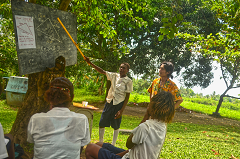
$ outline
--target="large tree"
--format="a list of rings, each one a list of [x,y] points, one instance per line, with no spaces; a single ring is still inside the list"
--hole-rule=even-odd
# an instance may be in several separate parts
[[[179,36],[194,42],[188,45],[191,46],[197,45],[201,46],[203,56],[212,58],[217,61],[220,65],[221,70],[222,74],[221,78],[223,78],[225,82],[226,86],[226,90],[221,94],[216,110],[213,114],[219,116],[219,110],[223,101],[223,98],[225,97],[240,98],[236,97],[233,97],[226,94],[230,89],[239,88],[237,84],[240,80],[240,47],[239,49],[240,43],[240,1],[231,0],[227,1],[219,1],[209,0],[204,2],[206,6],[211,6],[211,9],[216,13],[216,17],[220,20],[221,24],[221,30],[215,34],[211,33],[206,36],[200,35],[196,36],[191,34],[179,34]]]
[[[22,145],[26,151],[25,156],[25,158],[29,158],[33,157],[31,155],[27,153],[31,146],[27,143],[26,138],[27,140],[27,126],[31,116],[36,113],[43,112],[47,112],[49,109],[49,104],[45,102],[43,96],[45,92],[49,87],[50,82],[55,78],[65,76],[65,59],[61,56],[56,59],[55,63],[55,67],[50,69],[48,68],[43,72],[36,73],[30,74],[28,76],[28,90],[25,97],[24,101],[21,107],[19,108],[16,119],[14,123],[10,132],[14,137],[14,142]],[[65,6],[67,1],[61,1],[60,5],[60,8],[66,8],[61,6]],[[33,1],[28,1],[31,2]]]
[[[205,45],[205,50],[206,56],[213,56],[218,63],[220,64],[222,73],[222,78],[224,79],[226,86],[226,90],[221,94],[216,110],[214,114],[219,116],[219,110],[223,101],[223,97],[227,97],[238,98],[227,95],[227,93],[230,89],[239,88],[240,86],[237,86],[237,83],[240,82],[240,1],[231,0],[227,1],[214,1],[212,0],[208,2],[212,6],[212,10],[216,11],[218,17],[222,22],[223,24],[221,32],[217,33],[216,36],[209,35],[205,40],[203,44]]]
[[[118,5],[115,7],[116,3],[109,2],[109,6],[100,7],[96,10],[102,14],[96,21],[92,20],[91,15],[96,13],[89,13],[89,4],[73,7],[73,11],[85,15],[86,19],[79,17],[79,41],[85,54],[91,57],[94,62],[104,69],[111,71],[117,71],[118,67],[121,62],[126,61],[130,63],[134,74],[140,74],[144,75],[143,77],[153,78],[161,61],[172,59],[175,65],[175,70],[179,73],[183,68],[187,70],[183,74],[183,80],[186,86],[190,87],[196,85],[206,88],[209,85],[213,76],[211,64],[211,58],[202,57],[202,54],[196,53],[185,47],[187,41],[183,39],[174,38],[174,32],[181,31],[192,33],[203,33],[206,35],[211,32],[215,34],[220,29],[218,20],[210,9],[202,6],[201,1],[192,4],[185,0],[179,1],[174,1],[150,0],[148,1],[142,1],[144,7],[135,5],[137,4],[128,2],[128,9],[131,9],[131,15],[138,18],[131,22],[131,16],[129,17],[120,13],[128,11],[125,6]],[[108,20],[102,24],[102,17],[106,17]],[[105,23],[111,26],[111,30],[106,29]],[[83,67],[85,63],[79,62],[79,66]],[[84,71],[78,72],[78,76],[84,74]],[[97,2],[95,5],[101,6],[101,2]],[[201,77],[206,74],[208,75],[205,79]],[[115,33],[112,35],[107,35],[113,32]],[[138,11],[139,6],[142,9]],[[78,60],[81,61],[82,57]],[[74,70],[78,69],[70,69]]]
[[[163,9],[167,13],[170,7],[166,8],[166,4],[163,0],[159,0],[152,2],[152,0],[141,0],[139,1],[124,1],[120,2],[116,1],[97,1],[93,3],[82,3],[78,6],[78,2],[74,2],[71,8],[73,13],[82,15],[84,16],[78,16],[79,27],[78,38],[79,44],[83,50],[84,54],[90,57],[93,62],[102,68],[106,70],[116,72],[119,66],[122,62],[127,61],[128,54],[131,47],[132,40],[139,35],[139,34],[134,31],[138,30],[142,30],[144,28],[148,28],[153,23],[156,13],[161,9],[156,5],[155,7],[154,3],[161,3],[162,5],[161,11]],[[79,64],[72,67],[82,67],[84,63],[80,62],[83,60],[80,56]],[[167,23],[173,25],[178,21],[177,21]],[[84,74],[84,71],[78,71],[78,74]],[[108,80],[107,87],[110,87],[110,82]],[[174,16],[171,12],[167,16]],[[97,13],[99,13],[97,17],[93,19]],[[175,3],[178,1],[171,1]],[[71,70],[77,70],[76,68]],[[158,32],[160,28],[156,31]],[[147,32],[146,29],[143,30]],[[132,34],[134,32],[137,34]]]
[[[158,7],[159,9],[154,16],[154,19],[151,24],[146,28],[143,27],[139,30],[132,30],[132,38],[130,54],[128,54],[126,59],[132,64],[134,73],[143,75],[143,78],[153,78],[161,62],[165,60],[172,60],[175,65],[175,70],[179,75],[182,71],[182,82],[188,87],[190,87],[198,85],[205,88],[210,84],[213,76],[212,72],[212,59],[207,57],[203,57],[203,55],[186,47],[186,44],[190,41],[187,39],[183,39],[176,37],[171,38],[170,35],[172,34],[171,29],[176,31],[194,34],[195,35],[201,33],[206,36],[210,33],[216,34],[220,28],[220,23],[213,11],[211,11],[209,7],[204,7],[200,0],[194,3],[190,3],[189,1],[182,0],[177,3],[173,3],[170,1],[163,4],[152,1],[153,5]],[[171,9],[173,15],[171,18],[166,11],[160,9],[167,6]],[[170,24],[168,23],[173,21],[177,21],[175,25]],[[168,37],[162,35],[169,33]],[[205,78],[201,77],[205,76]]]

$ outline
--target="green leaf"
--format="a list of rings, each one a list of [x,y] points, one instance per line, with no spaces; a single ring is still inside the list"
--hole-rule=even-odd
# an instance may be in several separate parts
[[[183,18],[182,14],[178,14],[177,17],[178,20],[181,21],[183,20]]]
[[[174,36],[174,31],[170,31],[169,34],[170,39],[172,39]]]
[[[173,24],[177,23],[177,18],[175,17],[172,18],[172,22]]]
[[[162,27],[161,26],[160,31],[162,34],[164,33],[166,28]]]
[[[162,18],[162,22],[168,22],[168,18]]]
[[[190,4],[197,4],[197,0],[189,0]]]
[[[165,35],[161,35],[158,37],[158,41],[159,41],[163,40],[164,36]]]
[[[169,28],[166,28],[163,34],[165,35],[169,34]]]

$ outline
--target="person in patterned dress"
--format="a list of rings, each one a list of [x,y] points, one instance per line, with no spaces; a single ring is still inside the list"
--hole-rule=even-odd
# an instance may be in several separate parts
[[[150,94],[150,102],[152,98],[152,97],[158,93],[159,92],[164,91],[169,92],[174,96],[175,100],[175,106],[174,104],[175,109],[178,108],[183,101],[179,90],[177,86],[170,78],[173,78],[172,73],[173,73],[174,65],[170,62],[166,62],[166,61],[160,64],[159,73],[160,78],[158,78],[154,79],[152,83],[148,89],[148,91]],[[150,117],[149,112],[149,108],[147,108],[147,110],[141,123],[146,121]]]

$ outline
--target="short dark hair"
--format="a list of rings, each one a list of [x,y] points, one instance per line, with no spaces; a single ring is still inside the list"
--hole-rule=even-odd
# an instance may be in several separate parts
[[[175,112],[174,102],[174,98],[172,94],[170,92],[160,91],[162,92],[158,92],[157,94],[153,96],[150,103],[152,104],[151,115],[154,119],[157,119],[164,122],[169,123],[171,122],[174,116]]]
[[[125,64],[123,65],[127,66],[128,71],[130,69],[130,65],[128,63],[124,62],[124,63],[121,64]]]
[[[172,74],[174,69],[174,66],[172,62],[169,62],[165,61],[161,63],[160,66],[163,65],[166,71],[167,72],[171,72],[168,74],[168,78],[171,77],[169,78],[173,78]]]
[[[57,77],[50,83],[50,87],[45,93],[44,98],[47,102],[51,103],[55,106],[56,105],[60,107],[65,107],[69,105],[72,101],[74,96],[74,88],[72,82],[68,79],[64,77]]]

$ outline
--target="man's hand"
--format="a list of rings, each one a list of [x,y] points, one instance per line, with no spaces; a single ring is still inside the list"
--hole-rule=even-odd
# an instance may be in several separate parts
[[[89,65],[90,63],[90,61],[88,57],[87,56],[83,56],[85,57],[84,59]]]
[[[117,119],[121,117],[122,115],[122,111],[120,110],[115,114],[115,118],[113,119]]]

